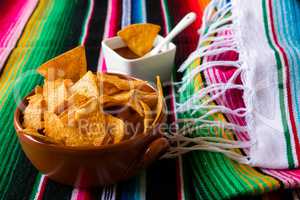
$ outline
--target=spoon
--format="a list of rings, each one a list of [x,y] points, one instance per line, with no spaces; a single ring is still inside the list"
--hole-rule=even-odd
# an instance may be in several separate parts
[[[148,56],[158,54],[164,46],[168,43],[182,31],[186,28],[192,23],[194,22],[196,18],[196,14],[194,12],[190,12],[181,19],[181,20],[172,30],[161,42],[148,53],[144,56]]]

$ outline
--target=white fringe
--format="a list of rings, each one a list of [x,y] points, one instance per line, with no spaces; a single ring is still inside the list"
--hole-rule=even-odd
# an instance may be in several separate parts
[[[175,123],[181,127],[175,134],[165,133],[171,144],[174,144],[162,158],[172,158],[194,150],[202,150],[222,153],[232,159],[245,164],[250,164],[250,158],[234,151],[234,149],[246,149],[250,148],[255,144],[254,140],[246,141],[242,141],[230,140],[218,137],[206,136],[193,137],[192,134],[200,130],[213,128],[215,127],[229,130],[233,130],[237,134],[247,131],[249,131],[248,126],[243,126],[233,123],[221,121],[212,121],[207,118],[217,113],[228,114],[248,118],[250,110],[248,108],[238,108],[234,110],[222,105],[208,105],[217,99],[227,91],[231,89],[243,90],[248,96],[253,91],[248,88],[244,84],[246,66],[245,66],[241,59],[237,61],[210,61],[204,62],[189,71],[189,74],[182,79],[182,81],[176,83],[179,87],[178,92],[183,92],[193,81],[198,74],[210,68],[218,66],[236,68],[235,72],[226,83],[220,83],[214,84],[204,87],[198,91],[183,103],[177,103],[176,108],[178,113],[192,112],[189,116],[197,115],[198,111],[203,111],[202,115],[195,117],[178,119]],[[178,69],[179,72],[184,72],[192,62],[199,58],[207,56],[218,55],[229,51],[233,51],[239,53],[240,43],[236,37],[235,33],[229,36],[213,36],[222,31],[235,31],[233,22],[235,18],[232,14],[232,3],[225,0],[212,0],[205,10],[202,21],[202,25],[198,32],[200,35],[200,39],[198,43],[198,47]],[[235,80],[241,75],[243,84],[234,84]],[[247,106],[251,100],[247,99]],[[204,44],[210,43],[210,46]]]

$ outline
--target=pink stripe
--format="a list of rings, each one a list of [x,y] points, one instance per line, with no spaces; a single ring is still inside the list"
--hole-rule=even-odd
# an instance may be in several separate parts
[[[11,10],[5,16],[5,17],[0,20],[1,27],[0,28],[0,47],[4,47],[0,49],[0,71],[3,66],[7,58],[12,50],[15,46],[28,20],[35,8],[37,4],[38,0],[29,0],[25,2],[27,3],[26,4],[22,3],[23,7],[20,7],[20,4],[16,3],[15,7]]]
[[[92,199],[92,197],[90,191],[88,189],[84,189],[74,188],[72,192],[71,200],[88,200]]]
[[[293,184],[294,186],[293,180],[288,179],[287,177],[281,174],[279,170],[261,170],[264,172],[267,174],[268,174],[278,179],[284,184],[285,188],[290,188]]]
[[[118,26],[116,22],[119,20],[118,12],[119,6],[118,0],[109,0],[108,5],[108,11],[106,19],[104,35],[103,34],[103,39],[115,36],[115,35],[118,30]],[[100,51],[100,55],[98,63],[98,71],[106,71],[106,66],[102,50]]]
[[[204,71],[205,76],[208,84],[222,83],[226,83],[232,76],[236,70],[235,68],[222,68],[222,66],[216,66],[212,68]],[[225,94],[216,99],[217,104],[225,106],[232,109],[243,108],[245,107],[242,97],[244,92],[234,89],[232,89],[225,92]],[[229,51],[219,55],[213,56],[209,56],[204,59],[207,61],[214,61],[223,60],[234,61],[238,59],[238,54],[235,52]],[[229,114],[225,114],[229,121],[236,124],[241,125],[246,125],[245,118]],[[242,141],[249,140],[249,135],[245,132],[236,132],[236,136]],[[230,31],[219,32],[220,36],[230,35],[233,33]],[[242,84],[239,76],[236,81],[236,84]],[[213,94],[217,94],[214,91]]]
[[[19,22],[24,10],[24,8],[26,8],[30,2],[23,3],[25,2],[18,0],[20,1],[14,2],[11,3],[11,2],[4,4],[8,6],[4,7],[3,6],[1,10],[0,8],[0,12],[1,12],[3,8],[4,15],[1,16],[0,25],[1,23],[0,32],[0,43],[1,47],[5,47],[7,46],[7,42],[10,37],[8,36],[10,33],[14,33],[12,31],[18,23]],[[10,7],[13,6],[15,7]]]

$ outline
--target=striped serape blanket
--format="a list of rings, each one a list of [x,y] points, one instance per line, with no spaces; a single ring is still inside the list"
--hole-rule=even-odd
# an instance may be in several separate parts
[[[179,85],[176,111],[178,115],[178,122],[182,124],[179,130],[180,137],[175,135],[170,138],[180,144],[169,152],[175,155],[198,149],[216,152],[193,152],[182,157],[183,176],[187,181],[185,189],[194,188],[196,194],[205,199],[231,197],[236,194],[261,193],[281,187],[288,188],[296,188],[300,186],[300,172],[298,163],[299,145],[297,128],[299,124],[298,101],[297,87],[299,83],[297,75],[299,59],[298,33],[297,29],[300,17],[300,2],[295,0],[282,1],[278,0],[258,0],[248,1],[238,0],[230,1],[224,0],[212,1],[206,8],[200,33],[199,43],[197,48],[179,69],[184,75]],[[198,184],[191,186],[190,182]]]
[[[0,199],[79,199],[200,199],[221,199],[235,197],[242,195],[260,194],[281,188],[297,187],[298,179],[291,171],[266,170],[258,169],[237,163],[218,153],[202,152],[194,152],[178,158],[158,161],[139,175],[125,182],[90,190],[74,188],[56,183],[41,174],[33,167],[20,148],[13,126],[13,113],[19,100],[15,101],[15,94],[23,98],[36,84],[40,84],[43,80],[40,76],[31,73],[42,63],[57,55],[82,44],[86,46],[89,69],[93,71],[101,70],[105,71],[106,67],[101,50],[100,42],[104,38],[114,36],[119,29],[131,23],[151,22],[162,26],[162,34],[167,34],[171,29],[187,12],[194,11],[199,16],[196,22],[175,40],[177,47],[176,66],[179,66],[196,47],[198,40],[197,30],[201,25],[201,18],[204,7],[208,4],[209,0],[106,0],[1,0],[0,5],[1,14],[0,25],[0,130]],[[286,190],[279,193],[257,198],[271,199],[283,197],[291,198],[300,196],[296,190]],[[175,88],[167,87],[165,95],[172,95],[168,103],[170,110],[175,110]],[[174,73],[174,80],[178,79],[175,66]],[[199,65],[199,59],[189,66]],[[205,82],[204,76],[199,76],[199,81]],[[225,116],[220,114],[219,118],[225,120]],[[174,120],[174,114],[169,120]],[[234,137],[230,133],[227,137]],[[26,76],[25,80],[19,78]]]

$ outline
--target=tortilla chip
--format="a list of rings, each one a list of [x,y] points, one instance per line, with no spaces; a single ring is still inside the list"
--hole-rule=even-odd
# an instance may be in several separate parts
[[[68,146],[82,146],[91,145],[93,144],[93,140],[89,137],[81,133],[79,129],[76,127],[71,127],[66,125],[62,123],[58,116],[53,113],[47,112],[45,112],[45,117],[44,115],[45,121],[45,135],[50,138],[57,142],[62,143]]]
[[[41,74],[46,79],[50,81],[53,81],[57,79],[70,79],[75,82],[81,78],[87,71],[87,66],[85,53],[85,49],[83,46],[79,46],[58,56],[41,65],[37,70],[37,72]]]
[[[34,95],[33,95],[28,98],[29,102],[28,106],[25,108],[24,113],[24,120],[23,124],[25,128],[30,128],[36,130],[42,129],[44,127],[43,122],[43,113],[45,105],[43,96],[40,94],[36,94]]]
[[[112,116],[113,115],[106,115],[106,122],[108,126],[107,129],[108,133],[113,137],[113,142],[114,144],[118,143],[124,138],[125,132],[125,125],[123,121],[123,120],[120,119]]]
[[[78,127],[80,131],[81,135],[85,135],[87,140],[89,140],[91,144],[96,145],[100,145],[109,142],[107,135],[106,118],[106,114],[102,112],[98,109],[98,102],[93,100],[92,100],[86,104],[81,110],[77,111],[76,115],[76,119],[78,123]],[[89,111],[86,114],[85,111]]]
[[[146,133],[148,130],[153,119],[152,118],[152,112],[148,105],[141,101],[140,103],[141,103],[143,109],[144,115],[144,121],[143,126],[144,124],[144,129],[143,133]]]
[[[99,90],[97,86],[97,80],[95,75],[90,71],[88,71],[85,75],[70,88],[70,92],[72,93],[76,93],[89,97],[98,97],[99,95]]]
[[[137,99],[144,102],[145,103],[152,109],[154,109],[156,105],[157,101],[157,93],[155,92],[147,92],[138,90],[134,90],[133,93],[133,98]]]
[[[133,24],[126,27],[119,31],[118,34],[127,45],[130,50],[136,54],[140,56],[144,56],[147,53],[152,49],[154,41],[158,34],[160,30],[160,26],[148,23],[144,23],[146,24]]]
[[[136,89],[143,88],[143,86],[147,85],[147,82],[146,81],[138,80],[129,80],[120,78],[119,76],[107,74],[105,73],[97,73],[97,77],[98,85],[103,92],[103,94],[107,94],[109,95],[114,94],[120,90],[131,90]]]
[[[157,122],[160,114],[163,108],[163,99],[161,86],[158,76],[157,83],[158,92],[153,92],[152,88],[148,86],[147,81],[135,80],[127,80],[126,77],[102,73],[95,75],[89,71],[74,83],[71,79],[63,79],[59,76],[54,79],[45,79],[44,87],[37,86],[35,89],[35,95],[28,97],[29,105],[26,107],[24,115],[24,125],[28,133],[40,139],[42,139],[69,146],[88,146],[93,145],[97,146],[112,143],[118,143],[125,139],[140,133],[146,133],[150,128],[152,122]],[[156,110],[157,116],[153,119],[152,111]],[[37,131],[43,129],[45,135],[41,134]]]
[[[96,98],[92,98],[83,105],[82,106],[81,105],[79,109],[75,111],[75,120],[76,120],[86,117],[90,117],[90,115],[94,114],[96,111],[98,114],[99,110],[99,107],[98,102]]]
[[[43,94],[43,88],[42,87],[38,85],[39,86],[36,86],[34,90],[35,94]]]
[[[21,130],[26,134],[42,140],[48,142],[56,144],[60,144],[58,142],[54,140],[49,137],[47,137],[41,134],[37,131],[35,129],[28,128]]]
[[[134,96],[134,91],[124,91],[126,92],[122,92],[115,95],[110,96],[104,95],[100,97],[100,101],[102,104],[104,108],[106,108],[114,106],[127,106],[131,108],[137,112],[140,116],[142,116],[144,115],[143,110],[140,104],[139,105],[139,100],[138,98]]]
[[[66,105],[66,101],[69,95],[68,88],[69,84],[70,86],[70,82],[71,81],[67,80],[58,79],[54,81],[49,81],[45,80],[45,82],[43,90],[43,95],[45,98],[47,104],[48,110],[48,111],[53,112],[59,112],[63,110]]]
[[[90,102],[92,99],[82,95],[76,93],[74,94],[68,98],[66,110],[65,110],[61,113],[59,115],[60,120],[66,125],[73,127],[76,126],[76,119],[78,118],[78,114],[77,112],[81,111],[82,114],[83,110],[85,114],[89,114],[89,113],[85,107],[89,106]]]
[[[163,106],[163,93],[162,86],[160,81],[160,77],[158,76],[156,76],[157,91],[158,95],[156,110],[156,116],[153,122],[153,125],[157,124],[157,123],[162,112]]]
[[[57,115],[51,112],[46,111],[44,114],[45,126],[44,132],[47,137],[51,138],[57,142],[62,143],[64,143],[65,138],[66,139],[64,127],[63,123],[62,123]]]

